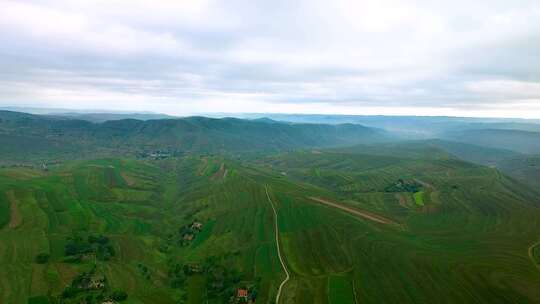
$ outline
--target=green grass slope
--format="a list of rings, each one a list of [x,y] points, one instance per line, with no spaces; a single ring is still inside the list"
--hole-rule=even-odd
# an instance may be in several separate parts
[[[460,161],[441,151],[422,158],[422,146],[415,152],[411,146],[405,157],[382,149],[330,151],[319,150],[278,154],[243,163],[218,157],[189,156],[156,161],[138,161],[126,159],[110,159],[70,162],[46,172],[21,168],[0,170],[0,214],[4,224],[0,230],[0,267],[7,271],[0,273],[0,303],[24,303],[30,298],[36,300],[63,298],[64,303],[78,303],[84,298],[95,303],[119,290],[128,293],[126,303],[230,303],[239,288],[247,289],[257,303],[273,303],[279,285],[285,276],[278,259],[274,234],[274,215],[265,192],[266,186],[277,210],[281,251],[292,277],[283,288],[282,303],[511,303],[532,303],[540,301],[540,272],[535,265],[536,250],[530,248],[540,240],[540,201],[530,189],[502,175],[496,170]],[[84,279],[106,278],[105,288],[85,289]],[[316,201],[314,197],[341,205],[342,209]],[[49,256],[46,262],[35,260],[41,253]]]
[[[532,187],[540,192],[540,156],[534,155],[523,155],[523,156],[504,159],[499,161],[496,165],[501,170],[507,174],[520,181],[531,186]]]
[[[128,293],[128,303],[200,303],[200,298],[215,303],[226,303],[237,288],[248,287],[257,291],[259,300],[266,302],[274,294],[280,275],[273,238],[271,210],[267,202],[262,184],[254,182],[248,175],[219,159],[194,157],[151,164],[117,159],[71,163],[45,173],[37,172],[33,175],[14,174],[12,169],[0,172],[0,187],[3,227],[0,231],[0,264],[10,275],[0,275],[0,303],[25,303],[28,297],[49,296],[59,298],[78,275],[90,271],[95,263],[97,272],[107,278],[107,291],[122,290]],[[98,253],[65,254],[71,239],[80,237],[82,246],[94,234],[108,237],[115,253],[109,260],[100,260]],[[18,226],[8,226],[11,210],[5,208],[5,200],[15,200],[20,212],[21,222]],[[100,292],[81,291],[78,295],[64,299],[65,303],[78,303],[82,297],[90,296],[97,304]],[[187,233],[195,235],[193,240],[185,242],[182,234],[195,220],[204,226],[198,231],[187,229]],[[36,263],[35,258],[40,254],[51,256],[45,264]],[[189,266],[197,269],[188,274]]]
[[[412,159],[397,159],[393,157],[317,151],[281,155],[264,159],[261,165],[271,167],[299,182],[316,186],[317,195],[357,210],[363,210],[391,218],[400,223],[402,228],[382,227],[349,217],[329,220],[331,209],[310,223],[334,234],[329,240],[307,228],[300,229],[302,237],[286,243],[293,247],[289,256],[299,276],[347,275],[355,291],[357,301],[368,303],[412,303],[437,301],[445,303],[487,303],[500,301],[518,303],[537,302],[539,294],[534,286],[540,278],[540,274],[527,255],[527,248],[539,239],[538,198],[530,189],[507,178],[494,169],[481,167],[450,158],[432,160]],[[418,204],[418,193],[404,187],[400,190],[393,187],[398,179],[416,183],[423,194],[423,204]],[[332,257],[344,264],[328,268],[332,263],[317,256],[310,265],[310,255],[301,248],[310,248],[306,251]],[[297,214],[294,221],[306,222],[314,211],[304,211],[301,216]],[[324,208],[304,202],[299,198],[296,204],[306,209]],[[336,242],[339,246],[324,245],[324,249],[308,243],[306,238],[318,244]]]

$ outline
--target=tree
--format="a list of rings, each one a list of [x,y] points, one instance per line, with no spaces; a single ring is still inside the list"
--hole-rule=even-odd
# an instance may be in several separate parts
[[[92,235],[88,236],[88,242],[91,243],[98,243],[102,245],[104,245],[108,243],[109,241],[108,237],[101,235],[97,236]]]
[[[35,262],[39,264],[43,264],[47,263],[50,257],[50,255],[45,253],[41,253],[37,255],[35,259]]]
[[[112,300],[117,301],[123,301],[127,299],[128,297],[127,293],[125,291],[119,290],[117,290],[113,292],[111,296]]]
[[[74,297],[78,292],[78,289],[74,287],[70,286],[67,286],[63,291],[61,295],[61,297],[65,299],[68,298]]]

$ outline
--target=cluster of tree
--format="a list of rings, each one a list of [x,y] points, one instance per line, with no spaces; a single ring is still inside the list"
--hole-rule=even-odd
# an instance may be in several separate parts
[[[241,274],[235,269],[230,267],[226,267],[221,265],[212,265],[207,271],[207,282],[206,286],[209,298],[213,298],[222,297],[227,299],[234,295],[239,284],[242,280]]]
[[[28,298],[27,303],[28,304],[48,304],[55,303],[54,299],[52,297],[48,296],[41,295],[39,296],[35,296]]]
[[[158,246],[158,250],[163,253],[169,252],[170,248],[176,246],[188,246],[195,239],[196,235],[202,231],[203,224],[195,220],[188,224],[181,227],[176,231],[171,232],[167,235],[165,240]],[[196,213],[203,209],[197,209],[192,213]],[[188,218],[192,218],[191,214]]]
[[[141,274],[148,280],[152,279],[151,278],[150,269],[145,265],[141,263],[138,263],[137,267]]]
[[[35,258],[35,262],[39,264],[44,264],[48,262],[50,257],[50,255],[46,253],[39,253]]]
[[[413,180],[407,180],[399,179],[397,182],[390,185],[385,188],[384,191],[393,193],[394,192],[407,192],[414,193],[419,191],[422,189],[422,185],[417,182]]]
[[[124,301],[128,298],[128,294],[122,290],[110,290],[107,279],[103,274],[98,273],[95,266],[87,272],[83,272],[76,276],[68,286],[59,295],[55,296],[54,295],[33,297],[28,300],[28,303],[37,304],[54,304],[58,303],[67,304],[78,303],[93,304],[97,304],[109,301],[120,302]]]
[[[175,264],[177,263],[170,265],[168,272],[168,276],[170,281],[170,286],[173,288],[181,288],[184,284],[188,276],[193,274],[191,267],[188,265]]]
[[[243,275],[226,261],[226,255],[220,258],[212,256],[205,259],[202,264],[191,263],[183,265],[176,263],[170,265],[168,272],[169,281],[172,288],[183,288],[189,276],[198,275],[204,275],[206,278],[206,284],[207,296],[211,299],[221,298],[227,301],[236,296],[236,292],[243,281]],[[245,282],[241,285],[249,290],[250,299],[254,300],[257,294],[259,281],[247,284]]]
[[[186,246],[190,244],[196,236],[202,229],[202,223],[195,221],[192,222],[192,223],[181,227],[178,231],[179,237],[180,235],[179,244],[182,246]]]
[[[96,258],[102,261],[106,261],[113,257],[115,253],[114,247],[110,243],[108,237],[101,235],[96,236],[94,235],[89,235],[86,240],[81,237],[77,236],[71,237],[67,240],[65,247],[65,255],[71,258],[67,261],[79,262],[85,254],[95,254]]]
[[[98,291],[100,292],[85,290],[75,290],[69,285],[62,293],[59,299],[58,303],[74,303],[97,304],[109,301],[120,302],[127,300],[128,296],[126,292],[122,290],[106,291]]]
[[[165,253],[169,252],[170,247],[171,243],[171,240],[169,239],[167,239],[166,243],[161,243],[158,248],[158,249],[161,253]]]
[[[116,301],[121,302],[127,300],[128,296],[128,295],[125,291],[121,290],[116,290],[112,292],[110,296],[113,301]]]

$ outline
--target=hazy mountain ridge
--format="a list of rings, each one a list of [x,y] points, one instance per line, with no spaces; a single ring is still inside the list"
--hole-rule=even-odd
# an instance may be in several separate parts
[[[529,155],[520,157],[504,159],[497,163],[497,168],[516,179],[521,181],[529,185],[533,188],[540,192],[540,171],[540,155]]]
[[[76,156],[84,158],[100,156],[133,155],[146,151],[163,150],[172,153],[245,153],[272,152],[310,148],[339,148],[344,152],[384,153],[404,157],[446,157],[450,156],[483,165],[495,167],[525,183],[539,175],[536,168],[521,165],[530,157],[525,154],[540,153],[540,133],[531,131],[504,129],[482,129],[493,124],[484,122],[473,125],[481,129],[460,129],[472,126],[468,122],[456,130],[441,133],[440,138],[408,142],[409,137],[374,128],[352,123],[334,124],[279,122],[270,118],[243,119],[227,117],[218,119],[198,116],[173,119],[139,120],[133,119],[111,120],[99,123],[65,117],[34,115],[20,112],[0,111],[0,139],[4,144],[0,149],[4,163],[38,160],[53,160],[71,159]],[[508,127],[508,123],[495,122],[494,125]],[[416,150],[423,146],[421,153]],[[529,127],[535,124],[525,124]]]
[[[55,113],[47,116],[56,117],[74,119],[80,120],[84,120],[96,123],[100,123],[108,121],[117,120],[131,119],[144,120],[167,119],[173,119],[177,117],[164,114],[154,113]]]
[[[60,150],[68,146],[83,147],[87,150],[111,149],[131,153],[145,149],[166,149],[174,151],[207,153],[224,152],[236,153],[241,152],[255,152],[265,150],[284,150],[298,148],[340,146],[362,143],[374,143],[388,140],[392,137],[385,131],[352,124],[331,125],[315,124],[295,124],[227,118],[220,119],[201,117],[192,117],[173,119],[145,120],[127,119],[106,121],[102,123],[94,123],[83,120],[52,117],[5,111],[0,111],[0,134],[5,137],[9,136],[17,147],[17,137],[22,142],[32,142],[36,137],[40,139],[32,149],[39,153],[46,149],[47,143],[53,146],[59,146]],[[6,155],[7,159],[13,155]]]
[[[523,130],[507,129],[471,129],[473,130],[453,131],[447,132],[442,135],[443,138],[466,143],[500,149],[505,149],[527,154],[536,154],[540,153],[540,132],[536,132]]]
[[[245,118],[259,118],[264,117],[279,121],[298,123],[314,123],[335,124],[350,123],[361,124],[370,127],[380,128],[390,132],[394,132],[410,139],[418,139],[435,138],[440,137],[441,133],[453,130],[484,129],[488,128],[495,129],[513,129],[535,131],[540,131],[540,120],[536,119],[502,118],[448,117],[450,116],[396,116],[374,115],[352,115],[298,114],[239,114],[238,117]]]

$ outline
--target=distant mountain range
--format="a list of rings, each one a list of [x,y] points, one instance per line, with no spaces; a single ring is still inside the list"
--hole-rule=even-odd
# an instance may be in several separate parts
[[[468,130],[452,131],[444,133],[442,137],[453,140],[487,147],[510,150],[527,154],[540,154],[540,132],[511,129],[470,129]]]
[[[312,123],[335,124],[352,123],[386,130],[407,139],[420,139],[439,138],[444,137],[444,133],[451,131],[478,129],[498,129],[519,130],[540,132],[540,120],[530,119],[504,118],[479,118],[457,117],[435,116],[431,117],[427,116],[394,116],[372,115],[348,115],[298,114],[239,114],[238,117],[252,119],[263,117],[277,121],[297,123]]]
[[[265,119],[294,123],[316,123],[335,124],[350,123],[359,124],[369,127],[382,129],[404,140],[441,139],[471,144],[473,145],[528,154],[540,154],[540,120],[530,119],[504,118],[477,118],[455,117],[389,116],[336,115],[277,114],[264,114]],[[253,119],[258,118],[263,114],[243,114],[242,117]]]
[[[238,153],[268,151],[278,151],[303,148],[342,146],[364,143],[373,143],[391,140],[392,136],[386,131],[355,124],[326,125],[322,124],[295,124],[274,122],[268,119],[256,120],[247,120],[232,118],[217,119],[202,117],[192,117],[172,119],[142,120],[132,119],[112,120],[99,123],[63,116],[46,116],[7,111],[0,111],[0,141],[5,143],[0,150],[0,154],[5,159],[28,159],[30,155],[43,157],[73,153],[78,150],[91,154],[100,153],[135,153],[147,150],[166,150],[181,153]]]
[[[107,121],[129,119],[145,120],[168,119],[173,119],[178,117],[170,116],[165,114],[149,113],[76,113],[68,112],[66,113],[49,114],[50,116],[60,118],[66,118],[82,120],[98,123]]]
[[[249,114],[249,119],[194,117],[174,118],[166,115],[149,113],[60,113],[52,115],[39,115],[10,111],[0,111],[0,139],[4,144],[0,148],[0,155],[7,159],[31,159],[30,155],[46,158],[52,155],[73,154],[74,150],[93,155],[100,152],[105,155],[121,153],[137,153],[144,151],[161,149],[181,153],[249,153],[310,148],[338,147],[396,141],[423,140],[432,140],[431,144],[467,160],[491,166],[503,159],[512,159],[517,155],[526,154],[531,155],[540,154],[540,124],[533,120],[433,117],[345,116],[329,115],[294,115],[270,114],[266,117],[255,117]]]

